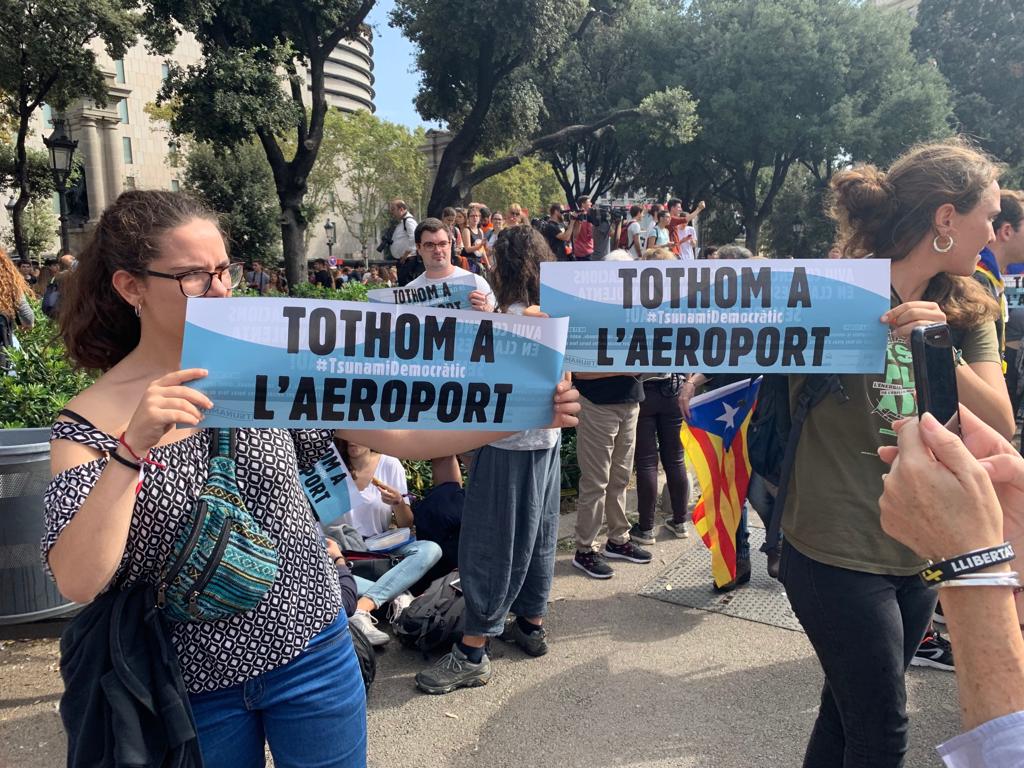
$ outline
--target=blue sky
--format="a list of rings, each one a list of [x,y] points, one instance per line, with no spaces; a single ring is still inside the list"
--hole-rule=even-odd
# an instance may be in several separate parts
[[[411,43],[397,30],[388,25],[388,15],[394,4],[393,0],[382,0],[374,6],[367,19],[374,30],[374,68],[377,116],[413,128],[420,125],[429,126],[417,114],[412,102],[418,91],[418,75],[415,71],[414,49]]]

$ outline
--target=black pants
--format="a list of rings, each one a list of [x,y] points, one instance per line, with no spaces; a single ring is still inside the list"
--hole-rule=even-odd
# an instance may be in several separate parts
[[[818,715],[803,762],[804,768],[900,768],[908,745],[905,672],[930,622],[937,596],[916,575],[907,577],[881,576],[825,565],[806,556],[784,540],[780,576],[794,610],[814,648],[826,676]]]
[[[637,427],[634,459],[636,468],[639,521],[640,529],[649,530],[654,529],[655,511],[658,499],[658,465],[659,455],[665,471],[672,511],[672,522],[681,523],[686,520],[688,493],[688,484],[680,432],[683,419],[676,395],[672,393],[665,381],[653,381],[644,384],[645,399],[640,405]]]

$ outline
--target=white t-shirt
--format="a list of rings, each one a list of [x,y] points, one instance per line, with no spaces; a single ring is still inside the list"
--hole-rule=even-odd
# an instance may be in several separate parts
[[[694,227],[687,225],[687,227],[678,227],[678,238],[680,242],[680,251],[679,258],[682,260],[691,260],[695,259],[696,231]],[[688,236],[695,238],[690,242],[682,242]]]
[[[358,490],[350,472],[345,480],[348,485],[349,496],[352,507],[350,512],[343,516],[336,524],[345,523],[352,526],[365,538],[384,532],[390,528],[393,514],[391,506],[383,501],[379,490],[371,481],[363,491]],[[387,455],[382,455],[373,477],[403,494],[407,493],[408,489],[405,472],[399,460]]]
[[[634,220],[629,225],[627,229],[627,249],[631,256],[636,259],[641,258],[644,248],[645,240],[642,236],[642,228],[639,222]],[[639,238],[640,255],[637,254],[636,242]]]
[[[391,257],[396,260],[400,260],[405,254],[411,251],[415,252],[416,247],[415,242],[415,230],[418,224],[413,217],[407,213],[394,229],[390,251]]]
[[[493,311],[495,304],[495,299],[492,289],[484,278],[459,267],[452,265],[452,272],[443,278],[435,279],[427,278],[426,273],[423,273],[408,283],[406,287],[411,288],[425,287],[434,284],[442,283],[456,277],[472,276],[475,280],[477,289],[486,295],[489,311]]]

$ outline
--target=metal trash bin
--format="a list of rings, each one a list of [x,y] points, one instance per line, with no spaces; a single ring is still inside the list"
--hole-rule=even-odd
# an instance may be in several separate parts
[[[39,543],[45,531],[42,497],[50,477],[49,428],[0,430],[0,625],[25,623],[60,616],[80,607],[62,597],[51,579],[45,573],[39,556]]]

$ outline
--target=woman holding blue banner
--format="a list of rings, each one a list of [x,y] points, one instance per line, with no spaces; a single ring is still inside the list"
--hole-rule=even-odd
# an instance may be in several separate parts
[[[1006,437],[1013,433],[1014,424],[1000,364],[993,323],[997,307],[971,278],[979,250],[993,238],[992,221],[999,211],[998,166],[962,142],[918,146],[896,161],[886,173],[868,165],[838,172],[833,178],[834,208],[846,257],[891,258],[891,308],[880,320],[891,328],[885,372],[875,375],[839,375],[835,392],[811,410],[802,430],[782,520],[784,539],[780,575],[792,605],[826,673],[820,708],[803,763],[809,768],[896,768],[903,764],[908,739],[905,676],[928,626],[936,599],[918,575],[925,564],[920,557],[881,530],[879,504],[886,467],[877,456],[880,447],[895,444],[894,421],[917,414],[908,338],[915,327],[946,322],[952,327],[958,352],[956,374],[960,401]],[[792,377],[790,390],[794,404],[802,388],[804,377]],[[936,655],[949,656],[940,646]]]
[[[199,749],[207,766],[263,767],[266,743],[280,768],[365,766],[366,759],[365,694],[343,611],[337,577],[299,482],[298,469],[310,467],[329,449],[334,435],[400,446],[390,452],[418,459],[464,451],[508,435],[500,432],[344,432],[269,429],[201,430],[209,399],[188,384],[207,375],[206,370],[179,370],[187,298],[227,298],[242,279],[241,264],[230,262],[216,215],[185,194],[156,191],[126,192],[104,212],[69,281],[60,326],[70,356],[78,366],[105,372],[95,383],[75,398],[52,429],[52,479],[45,497],[47,533],[42,543],[43,559],[64,595],[79,603],[95,602],[81,616],[118,605],[124,594],[163,606],[179,688],[187,698],[177,727],[195,730],[186,741]],[[61,706],[74,764],[102,764],[88,752],[116,742],[124,733],[84,733],[66,706]],[[575,426],[576,395],[561,384],[555,395],[556,426]],[[96,700],[97,680],[82,680],[89,690],[67,690],[67,703]],[[112,622],[100,620],[87,627],[76,621],[73,634],[94,633]],[[238,549],[253,556],[225,562],[226,552]],[[225,517],[215,530],[207,530],[214,511]],[[183,568],[202,554],[205,566]],[[100,637],[90,648],[111,649]]]

